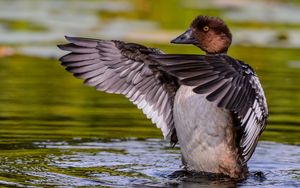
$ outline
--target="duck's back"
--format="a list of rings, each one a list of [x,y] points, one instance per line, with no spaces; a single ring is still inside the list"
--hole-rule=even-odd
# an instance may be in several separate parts
[[[174,103],[174,118],[176,130],[183,157],[184,164],[188,170],[201,171],[227,174],[233,177],[242,175],[243,168],[238,157],[238,149],[235,143],[235,132],[231,112],[223,108],[217,107],[216,103],[210,102],[205,98],[207,96],[193,92],[193,87],[187,86],[181,86],[177,92]]]

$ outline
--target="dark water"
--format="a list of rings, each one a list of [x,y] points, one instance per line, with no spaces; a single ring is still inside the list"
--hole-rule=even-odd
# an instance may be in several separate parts
[[[288,4],[273,4],[272,11],[278,13],[269,24],[256,19],[256,15],[242,8],[210,7],[209,2],[193,7],[191,1],[176,0],[174,4],[167,1],[157,4],[142,0],[130,1],[75,1],[71,4],[64,0],[58,1],[35,0],[19,1],[0,1],[0,155],[0,186],[7,187],[126,187],[137,187],[141,186],[158,187],[296,187],[300,186],[300,52],[299,42],[300,24],[295,15],[299,8],[297,2],[291,10]],[[81,81],[74,78],[62,68],[57,60],[59,52],[55,45],[62,42],[64,35],[99,36],[105,38],[119,38],[123,40],[136,40],[146,45],[159,48],[169,53],[200,53],[195,47],[167,45],[169,40],[184,29],[191,18],[200,12],[203,14],[218,15],[227,19],[236,37],[229,54],[250,64],[256,70],[264,88],[270,111],[270,117],[267,127],[249,164],[250,174],[246,181],[236,182],[224,179],[219,180],[202,177],[171,175],[180,169],[180,148],[171,149],[168,143],[162,140],[161,132],[133,105],[122,96],[102,93],[83,86]],[[1,57],[2,46],[12,48],[15,54],[7,57]],[[112,32],[116,28],[122,28],[122,34]],[[231,15],[243,15],[236,21]],[[263,0],[265,11],[270,8]],[[182,10],[183,17],[174,13]],[[266,178],[258,177],[259,172],[263,173]],[[152,31],[156,34],[150,35],[146,30]],[[163,7],[165,12],[159,11]]]

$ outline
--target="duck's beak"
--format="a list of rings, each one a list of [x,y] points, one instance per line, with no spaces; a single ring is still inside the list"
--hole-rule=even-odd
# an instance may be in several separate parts
[[[197,38],[194,38],[192,34],[192,31],[193,30],[189,29],[184,32],[184,33],[172,40],[171,39],[171,43],[178,44],[196,44],[199,42],[195,39]]]

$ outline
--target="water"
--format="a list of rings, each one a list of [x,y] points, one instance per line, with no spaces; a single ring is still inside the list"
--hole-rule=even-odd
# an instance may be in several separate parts
[[[0,186],[9,187],[100,187],[137,187],[141,186],[158,187],[231,187],[235,186],[248,187],[300,187],[300,82],[299,32],[300,28],[295,11],[300,9],[297,3],[289,14],[280,14],[269,23],[257,18],[247,10],[244,16],[242,9],[248,8],[242,3],[233,9],[228,8],[228,1],[207,1],[192,8],[190,3],[195,1],[176,1],[170,9],[170,2],[162,1],[160,5],[146,1],[75,1],[70,4],[66,0],[40,1],[31,0],[23,1],[4,1],[0,2],[0,155]],[[166,141],[163,141],[160,131],[133,105],[122,96],[102,93],[90,88],[82,86],[82,81],[76,79],[64,70],[57,60],[62,53],[54,46],[58,43],[63,43],[63,35],[76,35],[137,41],[146,45],[159,48],[168,53],[200,53],[195,47],[169,45],[168,41],[185,29],[191,18],[200,13],[205,14],[218,15],[227,19],[232,29],[235,40],[229,54],[250,64],[256,71],[264,87],[270,111],[270,117],[267,127],[249,164],[250,174],[247,180],[240,182],[235,182],[224,179],[214,179],[173,173],[180,170],[180,152],[178,146],[172,150]],[[279,11],[278,7],[282,5],[274,2],[272,11]],[[258,177],[257,172],[262,172],[266,178]],[[173,13],[182,10],[182,16]],[[124,32],[115,32],[118,28],[122,28]],[[286,12],[290,5],[286,5],[283,10]],[[287,18],[291,22],[283,23]],[[166,12],[160,12],[162,7]]]
[[[208,178],[178,175],[174,176],[174,172],[180,170],[180,156],[179,148],[170,149],[168,143],[159,139],[147,139],[143,140],[131,139],[124,140],[116,139],[104,141],[102,140],[75,140],[69,141],[65,141],[55,142],[51,141],[39,142],[33,142],[27,149],[36,150],[34,153],[18,151],[19,154],[16,156],[7,151],[3,158],[1,153],[0,175],[6,175],[6,179],[0,181],[0,183],[5,185],[12,184],[19,186],[56,186],[71,187],[84,186],[88,187],[105,186],[121,187],[124,186],[139,186],[178,187],[195,187],[202,186],[229,187],[233,185],[239,185],[247,187],[254,186],[266,187],[273,186],[285,187],[300,186],[300,148],[296,146],[287,145],[270,142],[260,142],[254,156],[249,162],[250,172],[248,179],[241,182],[236,182],[224,179],[213,180]],[[23,180],[23,183],[11,183],[13,179]],[[265,177],[260,177],[255,174],[262,171]]]

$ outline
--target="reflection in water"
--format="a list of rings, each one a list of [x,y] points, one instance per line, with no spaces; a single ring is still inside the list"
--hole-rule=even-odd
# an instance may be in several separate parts
[[[1,87],[0,100],[0,129],[3,134],[0,144],[6,147],[12,147],[12,143],[25,145],[24,138],[28,142],[37,140],[66,138],[71,139],[75,137],[84,138],[120,138],[137,137],[141,138],[150,137],[161,137],[161,133],[145,117],[138,109],[122,96],[105,94],[83,86],[80,80],[75,79],[70,75],[66,73],[56,60],[44,59],[22,56],[13,56],[0,59],[0,69],[5,71],[0,71],[0,83]],[[262,135],[264,140],[283,142],[293,144],[299,144],[300,104],[300,76],[300,69],[292,67],[290,63],[299,61],[298,49],[276,49],[248,47],[232,47],[229,54],[251,64],[257,72],[264,88],[271,113],[266,130]],[[166,51],[180,52],[181,48],[177,46],[157,46]],[[195,53],[195,48],[186,48],[187,53]]]
[[[1,157],[0,170],[1,177],[6,177],[6,181],[0,182],[5,185],[12,184],[16,177],[26,179],[26,183],[18,181],[21,185],[50,186],[138,186],[140,185],[164,187],[168,186],[185,187],[211,186],[212,187],[232,187],[233,185],[254,186],[278,186],[287,187],[300,185],[299,181],[300,167],[300,147],[267,142],[260,142],[254,157],[249,163],[250,169],[250,174],[247,180],[240,182],[235,182],[229,179],[223,178],[213,178],[208,176],[176,175],[170,176],[174,172],[180,170],[180,153],[178,148],[170,149],[168,143],[158,139],[148,139],[146,140],[113,140],[105,142],[92,140],[85,142],[75,140],[68,142],[35,142],[32,146],[37,151],[33,153],[21,153],[17,156]],[[258,177],[256,171],[261,171],[265,174],[265,178]],[[4,154],[9,156],[10,152]],[[9,171],[6,166],[10,166]]]

